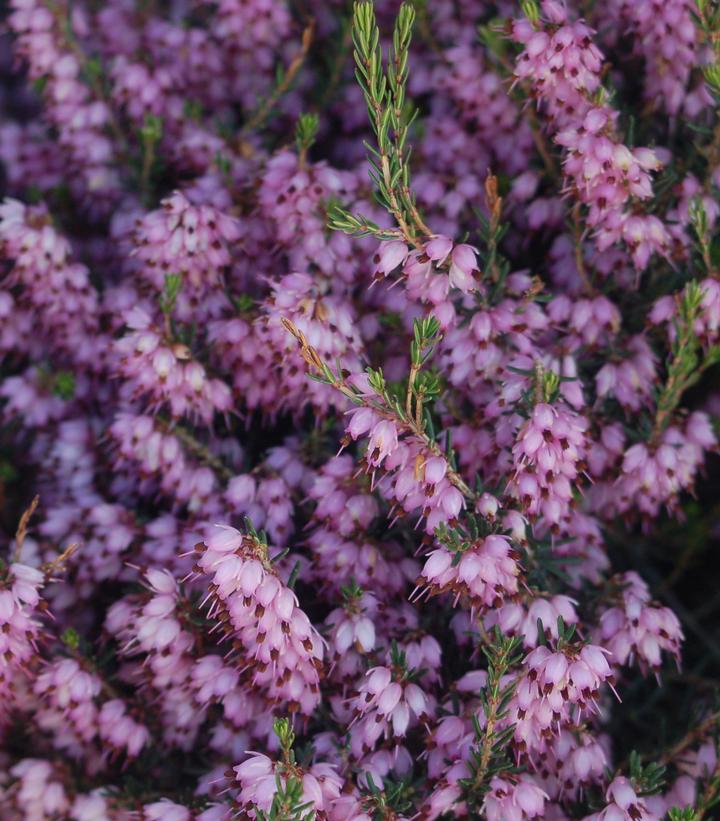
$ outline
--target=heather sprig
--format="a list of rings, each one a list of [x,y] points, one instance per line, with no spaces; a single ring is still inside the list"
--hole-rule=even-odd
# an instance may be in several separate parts
[[[278,738],[281,750],[283,772],[288,773],[284,779],[279,773],[276,777],[277,792],[274,797],[269,811],[256,810],[257,821],[314,821],[316,814],[313,808],[312,802],[304,801],[302,780],[294,774],[295,766],[295,758],[293,748],[295,736],[287,719],[276,719],[273,726],[273,731]]]
[[[628,765],[628,772],[634,788],[638,795],[644,796],[656,794],[660,792],[665,783],[666,773],[666,769],[663,765],[653,762],[643,765],[640,757],[634,749],[629,756]]]
[[[659,392],[653,434],[656,438],[666,428],[685,391],[698,381],[705,370],[720,360],[720,347],[713,345],[705,351],[701,350],[700,339],[696,330],[696,324],[702,310],[704,295],[702,283],[691,281],[677,298],[677,315],[674,321],[675,332],[667,368],[667,377],[664,385]]]
[[[376,148],[368,145],[371,178],[376,187],[380,201],[393,217],[404,240],[411,245],[419,245],[421,235],[432,236],[419,213],[410,185],[409,151],[406,144],[409,130],[415,115],[409,115],[406,97],[409,51],[416,11],[411,3],[405,2],[401,5],[394,25],[392,46],[385,66],[379,31],[373,3],[369,0],[357,0],[354,5],[352,34],[356,67],[355,75],[363,93],[371,126],[375,137]],[[372,233],[380,239],[387,234],[372,230],[372,223],[354,216],[336,205],[329,224],[334,228],[361,235]]]
[[[301,114],[296,125],[296,132],[295,136],[297,149],[301,158],[301,165],[305,164],[303,159],[316,139],[319,127],[319,119],[317,114]]]
[[[515,730],[514,724],[505,722],[510,713],[510,705],[518,681],[512,678],[507,682],[508,674],[523,660],[519,637],[504,637],[498,629],[488,637],[488,643],[483,645],[482,649],[488,663],[487,684],[481,692],[481,707],[484,717],[482,725],[475,716],[472,721],[477,742],[472,750],[471,776],[465,785],[471,806],[480,807],[493,777],[505,773],[512,773],[514,768],[508,753],[508,746]]]
[[[702,68],[703,75],[716,101],[720,98],[720,8],[711,0],[695,0],[696,10],[695,18],[704,37],[712,49],[714,59]]]

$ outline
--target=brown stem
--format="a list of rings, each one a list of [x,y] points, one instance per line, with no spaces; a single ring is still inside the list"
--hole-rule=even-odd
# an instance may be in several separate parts
[[[531,103],[527,110],[529,113],[527,119],[535,146],[542,160],[548,175],[552,178],[557,178],[562,176],[561,169],[556,162],[548,150],[536,112]]]
[[[414,363],[411,366],[410,373],[408,379],[408,383],[406,395],[405,410],[408,417],[412,417],[412,399],[414,383],[419,371],[419,366]]]
[[[179,426],[173,426],[168,422],[158,417],[158,422],[166,431],[174,434],[191,453],[218,473],[223,478],[227,481],[233,477],[233,472],[218,458],[211,453],[209,449],[195,438],[191,432],[184,428]]]
[[[530,128],[533,141],[548,175],[552,178],[562,177],[562,171],[548,149],[533,101],[531,93],[526,82],[521,81],[516,84],[523,92],[523,97],[529,100],[527,121]],[[509,78],[514,77],[515,68],[505,56],[495,55],[499,63],[505,70]]]
[[[698,803],[695,813],[695,821],[700,821],[704,818],[707,811],[711,808],[720,788],[720,765],[716,765],[716,767],[709,779],[706,787]]]
[[[660,758],[659,764],[666,765],[674,761],[682,753],[697,742],[702,740],[712,729],[720,719],[720,710],[713,713],[706,718],[698,725],[692,729]]]
[[[574,242],[574,255],[576,267],[585,289],[590,296],[594,293],[594,289],[585,265],[583,253],[583,243],[586,237],[586,231],[582,231],[581,218],[581,206],[580,202],[576,202],[572,210]]]
[[[486,724],[481,745],[480,760],[475,775],[475,782],[476,786],[482,786],[486,776],[492,754],[495,727],[497,720],[497,714],[499,709],[500,699],[493,697],[489,703],[489,710],[486,719]]]
[[[79,543],[72,543],[57,557],[51,562],[42,565],[41,567],[47,579],[51,577],[63,567],[63,566],[69,559],[79,548]]]
[[[399,421],[405,424],[410,431],[416,438],[420,439],[425,447],[435,456],[439,456],[447,461],[447,457],[436,441],[429,438],[422,428],[422,423],[418,424],[415,420],[404,420],[400,419]],[[448,466],[446,475],[449,481],[468,499],[473,500],[477,497],[475,494],[465,482],[457,471]],[[397,419],[394,414],[390,413],[393,418]]]
[[[416,204],[408,187],[404,185],[402,189],[403,196],[406,201],[411,213],[413,220],[421,232],[427,236],[432,237],[433,233],[422,218]]]
[[[381,148],[381,165],[385,186],[388,192],[389,203],[394,217],[407,242],[421,251],[422,245],[408,225],[401,208],[395,190],[391,184],[391,178],[389,157],[385,151]]]
[[[415,418],[415,423],[417,427],[424,430],[424,426],[423,422],[422,413],[423,409],[424,393],[421,391],[416,399]]]
[[[289,89],[305,60],[314,36],[315,23],[311,20],[303,31],[300,49],[289,65],[283,79],[275,88],[263,103],[243,126],[240,133],[241,138],[253,131],[265,121],[278,101]]]
[[[35,495],[28,507],[21,516],[15,536],[15,549],[13,555],[13,563],[19,560],[22,549],[27,533],[30,520],[37,508],[40,500],[39,495]]]
[[[422,246],[408,225],[399,203],[395,189],[392,185],[392,181],[389,156],[378,138],[378,146],[380,154],[380,162],[383,179],[388,196],[388,203],[394,218],[398,225],[406,242],[420,250]],[[382,105],[377,100],[371,99],[376,134],[380,135],[382,130],[383,110]]]

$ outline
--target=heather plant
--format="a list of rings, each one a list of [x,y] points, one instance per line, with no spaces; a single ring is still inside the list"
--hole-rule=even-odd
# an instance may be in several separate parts
[[[720,816],[719,461],[720,390],[720,7],[715,0],[177,0],[7,0],[0,37],[0,813],[1,821],[471,821],[706,821]]]

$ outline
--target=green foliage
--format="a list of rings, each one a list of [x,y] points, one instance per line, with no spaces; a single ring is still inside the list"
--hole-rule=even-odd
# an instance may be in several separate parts
[[[357,0],[353,9],[352,35],[356,68],[355,75],[362,90],[375,140],[375,146],[366,143],[369,152],[370,176],[376,188],[379,202],[393,215],[402,235],[408,243],[415,244],[416,232],[430,234],[419,214],[410,187],[409,154],[406,145],[409,129],[417,113],[406,102],[409,51],[416,12],[411,3],[403,2],[396,18],[386,69],[373,3],[369,0]],[[330,214],[329,227],[359,236],[371,234],[382,238],[379,229],[363,217],[353,215],[336,205]]]
[[[61,636],[61,640],[66,647],[72,651],[78,650],[80,643],[80,636],[74,628],[67,628]]]
[[[515,729],[514,725],[507,722],[510,702],[515,692],[516,680],[503,684],[504,677],[522,661],[523,651],[520,637],[507,637],[496,627],[489,643],[482,648],[488,664],[487,683],[480,696],[485,726],[476,715],[472,720],[477,741],[471,750],[470,768],[473,775],[462,782],[469,808],[479,809],[492,776],[504,772],[513,772],[514,768],[509,753],[509,745]]]
[[[720,360],[720,346],[711,346],[701,358],[700,353],[701,342],[695,330],[695,324],[700,314],[704,293],[697,281],[691,281],[677,299],[677,318],[674,324],[675,334],[667,366],[667,379],[657,396],[657,410],[653,434],[656,436],[666,428],[684,392],[698,381],[704,370]]]
[[[103,77],[103,67],[100,59],[96,56],[92,56],[86,58],[82,66],[82,74],[86,82],[90,85],[96,84],[102,81]],[[74,33],[70,36],[74,38]]]
[[[668,821],[699,821],[699,817],[693,808],[689,807],[686,807],[681,809],[677,808],[671,808],[668,812]]]
[[[295,563],[288,579],[287,587],[293,590],[297,582],[301,568],[301,563],[298,559]]]
[[[698,239],[702,241],[707,236],[708,230],[708,220],[703,201],[700,196],[696,196],[691,200],[688,211],[688,215],[692,226]]]
[[[711,249],[711,234],[709,222],[702,197],[696,196],[691,201],[689,207],[689,219],[697,240],[696,246],[700,256],[699,262],[705,267],[706,273],[711,274],[713,271],[713,265]]]
[[[720,96],[720,63],[714,63],[703,67],[703,75],[705,80],[708,85],[711,92],[716,99]]]
[[[54,375],[53,394],[66,401],[70,400],[74,397],[76,388],[75,377],[73,373],[68,371],[59,371]]]
[[[528,530],[527,538],[528,546],[523,551],[523,558],[522,563],[526,570],[526,581],[529,586],[534,586],[541,590],[552,591],[557,589],[559,580],[567,584],[569,578],[566,568],[570,565],[581,562],[582,558],[565,555],[559,555],[557,549],[559,545],[570,543],[575,539],[571,537],[562,539],[555,536],[551,538],[538,539]]]
[[[350,582],[339,589],[345,605],[351,605],[355,602],[360,599],[363,594],[363,589],[359,586],[354,578],[351,578]]]
[[[440,331],[440,325],[435,317],[430,316],[422,319],[417,319],[414,321],[413,332],[414,337],[411,346],[411,361],[413,365],[420,367],[431,357],[435,347],[441,338]]]
[[[292,749],[295,739],[295,735],[290,722],[287,718],[277,718],[273,723],[273,731],[279,741],[284,756],[294,761],[294,755]]]
[[[35,93],[40,96],[43,94],[48,82],[48,75],[41,75],[35,79],[32,83],[32,88]]]
[[[542,402],[551,403],[557,399],[559,393],[560,383],[560,377],[556,372],[549,370],[545,370],[540,365],[536,371],[537,384],[536,388],[538,397]]]
[[[452,527],[443,523],[436,528],[435,535],[437,539],[453,556],[452,565],[456,566],[460,561],[464,553],[473,547],[476,542],[492,532],[491,525],[482,517],[478,517],[471,513],[467,513],[463,518],[463,522]]]
[[[695,22],[705,40],[711,45],[715,55],[715,60],[702,68],[703,75],[709,90],[715,99],[716,103],[720,102],[720,5],[714,0],[696,0],[697,13],[694,14]]]
[[[374,222],[360,215],[354,215],[342,207],[338,202],[331,200],[327,205],[328,225],[332,230],[341,231],[355,237],[375,236],[379,240],[387,240],[398,239],[399,233],[394,230],[386,230],[381,228]]]
[[[296,125],[296,129],[295,136],[298,152],[302,154],[306,153],[314,143],[319,129],[319,116],[315,113],[301,114]]]
[[[302,772],[296,765],[293,747],[295,736],[291,723],[287,718],[279,718],[274,721],[273,730],[280,743],[282,760],[276,766],[276,789],[270,810],[266,812],[259,810],[255,811],[258,821],[314,821],[316,814],[312,802],[303,802],[303,791]]]
[[[299,778],[292,776],[288,777],[284,784],[279,775],[276,780],[276,792],[270,809],[267,813],[259,809],[255,810],[257,821],[315,821],[316,815],[312,802],[302,802],[303,784]]]
[[[536,24],[540,18],[540,9],[537,0],[522,0],[521,5],[522,12],[531,23]]]
[[[247,531],[247,535],[256,542],[259,547],[267,549],[268,545],[267,533],[263,530],[257,531],[248,515],[243,517],[243,518],[244,529]],[[273,561],[276,561],[288,554],[289,550],[285,550],[273,558]]]
[[[393,818],[398,814],[404,815],[410,813],[413,807],[412,797],[413,789],[407,780],[395,781],[386,778],[380,786],[376,784],[371,773],[365,773],[366,788],[362,790],[365,797],[364,804],[372,814],[373,821],[386,821]]]
[[[413,393],[417,400],[421,404],[427,400],[435,398],[441,394],[443,386],[440,374],[435,369],[421,371],[414,380],[413,389]]]
[[[157,148],[163,135],[163,123],[161,118],[153,115],[147,115],[140,130],[140,139],[142,151],[142,157],[139,178],[140,189],[147,203],[151,202],[151,182],[157,171]]]
[[[503,29],[503,20],[500,18],[495,18],[488,23],[479,25],[477,30],[479,38],[482,43],[489,52],[497,58],[504,60],[508,49],[508,39],[505,35]]]
[[[441,338],[439,322],[432,316],[414,320],[413,337],[410,351],[411,367],[405,392],[404,418],[413,419],[417,428],[421,430],[429,429],[434,439],[432,418],[424,403],[428,400],[437,397],[441,392],[442,387],[439,374],[433,370],[423,370]]]
[[[255,300],[248,294],[242,293],[244,294],[234,295],[234,303],[238,313],[244,314],[252,311],[255,305]]]
[[[174,311],[178,296],[182,286],[182,274],[171,273],[165,275],[163,292],[160,298],[160,307],[163,313],[169,317]]]
[[[405,674],[408,670],[406,654],[403,650],[401,650],[396,640],[393,639],[390,647],[390,655],[391,665],[400,669]]]
[[[42,386],[49,392],[65,401],[69,401],[74,397],[76,388],[76,382],[74,372],[63,370],[54,370],[50,364],[46,363],[38,366],[37,370]]]
[[[662,765],[651,762],[643,766],[640,756],[636,751],[632,751],[629,757],[629,773],[635,790],[638,795],[643,796],[653,795],[659,793],[662,789],[665,783],[665,779],[666,767]]]
[[[18,477],[18,471],[10,462],[4,459],[0,459],[0,482],[8,483],[15,481]]]
[[[162,137],[163,129],[163,123],[162,119],[154,115],[146,115],[143,125],[140,130],[141,137],[144,145],[156,145]]]
[[[547,370],[540,361],[536,361],[533,370],[508,366],[507,370],[532,380],[531,385],[522,395],[519,400],[517,406],[518,411],[526,414],[538,403],[554,404],[559,398],[561,385],[567,382],[576,381],[577,377],[562,376],[551,370]]]
[[[373,390],[380,395],[384,395],[386,393],[387,385],[382,368],[372,369],[374,368],[367,368],[366,372],[368,376],[368,383]]]
[[[219,151],[215,154],[214,163],[217,169],[226,182],[226,183],[230,184],[232,181],[231,173],[232,169],[232,165],[229,157]]]
[[[200,121],[203,113],[203,107],[201,101],[194,99],[185,99],[183,105],[183,114],[189,119],[196,121]]]

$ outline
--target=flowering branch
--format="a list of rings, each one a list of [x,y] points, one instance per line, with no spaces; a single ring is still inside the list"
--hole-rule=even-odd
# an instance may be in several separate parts
[[[369,372],[371,386],[382,401],[368,397],[350,384],[338,368],[337,374],[322,360],[315,348],[310,345],[306,337],[290,320],[283,318],[282,323],[285,328],[299,343],[301,355],[313,372],[310,377],[339,391],[354,404],[370,408],[404,429],[420,442],[432,455],[447,460],[446,455],[435,438],[428,435],[425,430],[425,419],[414,418],[412,413],[407,412],[407,399],[405,409],[387,393],[385,382],[381,372]],[[455,469],[448,465],[447,478],[467,499],[475,499],[475,494]],[[425,338],[422,329],[419,333],[425,351]],[[428,385],[422,390],[425,396],[428,392]],[[412,393],[416,396],[416,388],[412,387]],[[418,389],[417,396],[421,400],[421,393]],[[415,342],[418,352],[421,347]]]

